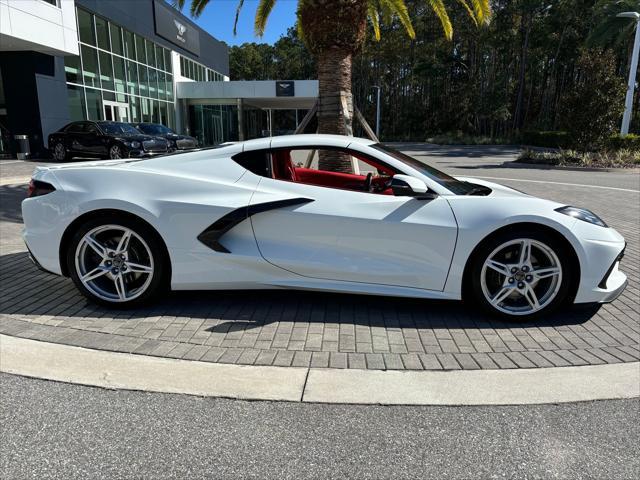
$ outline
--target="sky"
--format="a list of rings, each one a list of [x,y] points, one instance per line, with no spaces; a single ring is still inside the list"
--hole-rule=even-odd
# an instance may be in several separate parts
[[[259,0],[245,0],[240,16],[236,36],[233,35],[233,24],[238,0],[210,0],[209,4],[198,19],[191,19],[214,37],[231,45],[239,45],[246,42],[267,43],[272,44],[285,34],[287,29],[295,25],[295,12],[298,0],[278,0],[268,20],[265,31],[265,35],[261,38],[254,35],[254,18]],[[183,13],[190,18],[189,12],[190,0],[186,0]]]

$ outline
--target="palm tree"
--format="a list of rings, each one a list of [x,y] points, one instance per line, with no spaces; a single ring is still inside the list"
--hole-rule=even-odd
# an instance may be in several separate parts
[[[298,33],[311,53],[316,57],[319,83],[318,132],[346,135],[352,135],[353,102],[352,97],[352,57],[364,44],[368,21],[371,25],[376,39],[380,40],[380,21],[389,22],[394,18],[398,19],[411,39],[416,38],[405,0],[298,0],[297,11]],[[487,23],[490,16],[489,0],[457,0],[465,9],[475,24],[480,25]],[[255,34],[262,36],[276,0],[259,0],[255,18]],[[440,21],[446,38],[451,40],[453,31],[444,0],[426,0]],[[320,168],[342,171],[351,171],[350,161],[333,154],[332,158],[321,158]],[[190,12],[193,17],[198,17],[211,0],[191,0]],[[234,28],[235,34],[238,18],[245,0],[238,0]],[[176,7],[182,8],[187,0],[175,0]]]

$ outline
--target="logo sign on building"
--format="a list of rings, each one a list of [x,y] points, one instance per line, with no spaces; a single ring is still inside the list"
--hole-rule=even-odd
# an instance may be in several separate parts
[[[295,86],[294,81],[276,81],[276,97],[291,97],[295,96]]]
[[[200,43],[199,32],[196,28],[189,24],[172,8],[162,0],[156,0],[154,3],[154,10],[155,28],[156,34],[187,51],[199,55],[200,53]]]

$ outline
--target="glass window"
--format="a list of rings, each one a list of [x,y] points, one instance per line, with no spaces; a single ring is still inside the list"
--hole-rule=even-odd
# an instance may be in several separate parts
[[[112,92],[105,90],[101,90],[103,99],[109,101],[116,101],[116,97],[114,92]]]
[[[149,105],[150,100],[146,98],[141,98],[141,121],[144,122],[150,122],[151,120]]]
[[[110,54],[102,51],[99,52],[100,68],[100,75],[102,88],[109,90],[114,90],[113,73],[113,68]]]
[[[166,84],[165,89],[167,97],[167,100],[172,102],[173,100],[173,76],[170,74],[166,74]]]
[[[115,86],[115,91],[119,93],[126,93],[125,82],[125,60],[119,57],[114,56],[112,57],[113,63],[113,74]]]
[[[88,46],[82,45],[81,50],[83,69],[83,76],[85,85],[95,87],[99,87],[98,72],[98,59],[97,50]]]
[[[163,70],[165,70],[163,50],[163,48],[155,44],[156,64],[157,68]]]
[[[86,111],[84,93],[84,88],[82,87],[71,85],[67,85],[68,105],[70,117],[71,121],[79,121],[84,120],[86,115]]]
[[[147,64],[146,58],[144,40],[143,38],[137,35],[135,35],[136,53],[136,57],[137,61],[143,63]]]
[[[155,100],[150,101],[150,102],[152,117],[152,122],[155,123],[161,123],[160,118],[159,105],[159,101]]]
[[[89,44],[94,45],[96,44],[95,37],[95,33],[93,21],[93,15],[81,9],[77,9],[78,24],[79,36],[81,42]]]
[[[166,74],[162,71],[157,71],[158,97],[158,98],[162,100],[166,100],[166,85],[165,87],[166,82],[165,78]]]
[[[157,70],[152,68],[148,68],[148,77],[149,97],[157,99],[158,97],[157,73]]]
[[[124,44],[125,56],[130,59],[136,59],[135,48],[135,44],[134,35],[132,32],[125,30],[123,36],[124,40]]]
[[[137,68],[135,63],[131,61],[126,61],[127,85],[127,90],[129,94],[134,95],[138,95],[138,77]]]
[[[139,97],[133,96],[129,96],[129,104],[131,120],[134,124],[141,121],[140,112],[139,101],[140,101]]]
[[[154,67],[156,66],[155,55],[154,45],[151,41],[147,40],[145,40],[147,56],[147,65]]]
[[[102,120],[103,116],[102,99],[99,90],[90,89],[86,89],[86,98],[88,117],[89,120]]]
[[[124,55],[123,45],[122,38],[122,33],[121,28],[113,24],[109,24],[110,28],[111,38],[111,42],[112,52],[119,55]]]
[[[66,80],[67,82],[78,83],[82,84],[82,77],[81,73],[80,58],[79,56],[66,56],[64,60],[65,60],[65,68]]]
[[[172,72],[172,61],[171,54],[170,50],[166,49],[163,49],[164,53],[164,58],[165,70],[168,72]]]
[[[107,21],[99,17],[95,17],[95,21],[97,41],[97,46],[102,49],[109,51],[111,50],[109,38],[109,33]]]
[[[143,65],[138,65],[138,72],[139,84],[140,96],[148,96],[148,78],[147,67]]]

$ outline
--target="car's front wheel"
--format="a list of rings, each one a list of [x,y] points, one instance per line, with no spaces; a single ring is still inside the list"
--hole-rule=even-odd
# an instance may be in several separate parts
[[[133,307],[147,302],[158,295],[165,287],[166,259],[162,242],[156,232],[142,222],[127,218],[107,218],[91,219],[78,229],[73,236],[67,251],[67,268],[77,288],[88,298],[100,304],[125,308]]]
[[[126,158],[126,153],[123,148],[123,147],[117,144],[113,144],[109,149],[109,158],[112,159],[117,159]]]
[[[574,272],[571,266],[570,253],[567,247],[555,237],[544,232],[528,231],[517,231],[499,235],[484,243],[475,254],[471,265],[470,274],[471,298],[486,310],[498,316],[514,320],[526,320],[552,311],[568,299],[574,279]]]

